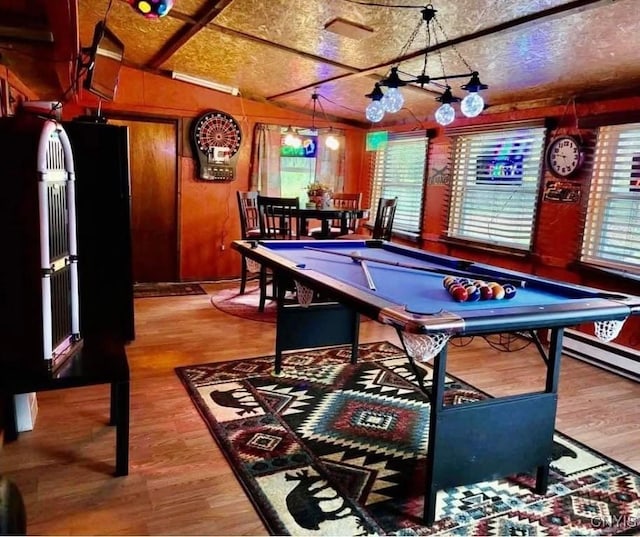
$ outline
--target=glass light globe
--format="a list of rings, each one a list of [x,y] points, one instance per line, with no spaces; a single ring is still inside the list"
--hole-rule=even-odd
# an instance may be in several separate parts
[[[381,101],[374,100],[370,102],[365,111],[366,118],[370,121],[375,123],[380,121],[384,116],[385,111]]]
[[[445,126],[453,122],[455,118],[455,111],[453,107],[448,103],[443,103],[437,110],[435,114],[435,118],[437,122],[441,125]]]
[[[294,148],[298,148],[302,146],[302,141],[299,136],[295,133],[288,133],[285,137],[285,143],[286,145]]]
[[[389,87],[387,91],[382,98],[381,102],[385,110],[386,111],[392,113],[398,112],[404,104],[404,97],[400,91],[398,87]]]
[[[473,92],[466,95],[463,99],[461,103],[461,110],[466,117],[476,117],[483,111],[484,107],[484,101],[482,97],[477,92]]]
[[[332,150],[337,150],[339,147],[339,140],[333,135],[328,135],[325,142],[326,147]]]

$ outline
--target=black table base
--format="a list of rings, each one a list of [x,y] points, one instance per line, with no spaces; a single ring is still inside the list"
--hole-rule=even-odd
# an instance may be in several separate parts
[[[70,388],[102,384],[110,384],[110,394],[109,424],[116,427],[115,466],[114,476],[128,476],[129,460],[130,379],[128,362],[123,343],[106,338],[96,337],[81,341],[58,371],[50,372],[44,360],[35,364],[13,365],[0,371],[0,394],[5,412],[3,425],[6,441],[15,441],[18,436],[14,399],[14,395],[18,394]]]

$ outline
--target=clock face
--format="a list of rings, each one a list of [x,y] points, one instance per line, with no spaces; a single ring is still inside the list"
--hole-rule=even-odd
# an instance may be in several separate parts
[[[241,132],[238,124],[233,117],[223,112],[217,111],[211,111],[201,116],[196,122],[193,132],[194,140],[198,149],[203,153],[207,154],[215,148],[225,149],[228,153],[228,158],[236,154],[240,146],[241,140]]]
[[[562,136],[553,140],[550,144],[547,155],[547,161],[550,171],[555,175],[563,177],[569,176],[581,165],[583,156],[582,150],[576,140],[569,136]]]

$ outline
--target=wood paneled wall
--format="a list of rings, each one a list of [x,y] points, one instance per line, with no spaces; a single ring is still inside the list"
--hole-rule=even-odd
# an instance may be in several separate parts
[[[236,169],[236,180],[230,183],[211,184],[196,180],[196,167],[185,130],[179,157],[179,249],[180,279],[185,280],[215,280],[233,278],[239,275],[239,255],[229,247],[231,241],[239,237],[239,223],[234,191],[249,189],[250,163],[253,129],[257,122],[299,126],[309,126],[309,117],[270,104],[247,100],[124,67],[115,102],[104,104],[104,108],[132,114],[173,117],[182,119],[183,129],[189,129],[192,120],[207,109],[217,109],[233,115],[241,126],[243,138]],[[446,198],[450,171],[447,160],[450,136],[432,120],[424,120],[418,128],[434,129],[435,135],[431,140],[424,204],[425,208],[421,246],[426,249],[474,260],[492,263],[570,282],[594,285],[593,277],[589,280],[572,266],[580,241],[582,229],[581,215],[587,200],[590,172],[589,164],[574,180],[582,184],[581,202],[562,204],[541,200],[533,255],[517,257],[450,244],[441,240],[447,224]],[[557,125],[548,134],[580,134],[589,145],[595,142],[595,129],[577,129],[578,119],[610,113],[637,110],[640,106],[640,97],[548,107],[515,109],[492,114],[490,109],[474,120],[456,119],[456,126],[478,125],[543,118]],[[346,131],[346,189],[370,192],[370,156],[365,150],[366,130],[344,125],[333,125]],[[64,116],[70,118],[97,104],[93,96],[85,92],[76,106],[65,105]],[[638,321],[627,323],[620,341],[638,348]],[[598,286],[640,294],[640,289],[624,288],[627,284],[614,280],[597,280]],[[389,130],[409,130],[417,126],[406,124]],[[554,177],[545,171],[542,184]],[[324,122],[318,121],[319,126],[328,126]]]

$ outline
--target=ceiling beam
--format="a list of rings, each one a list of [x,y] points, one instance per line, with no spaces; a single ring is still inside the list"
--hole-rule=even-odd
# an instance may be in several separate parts
[[[219,15],[223,9],[229,5],[233,0],[217,0],[211,5],[205,5],[195,16],[193,22],[187,22],[180,28],[150,60],[146,66],[151,69],[157,69],[173,55],[177,51],[203,28],[213,21]]]
[[[413,52],[356,72],[328,78],[291,90],[267,97],[267,100],[274,100],[316,87],[323,84],[356,77],[370,75],[380,70],[418,57],[485,37],[508,31],[524,28],[544,20],[546,22],[563,17],[606,5],[614,3],[618,0],[573,0],[565,4],[556,6],[534,13],[520,17],[461,36]]]

